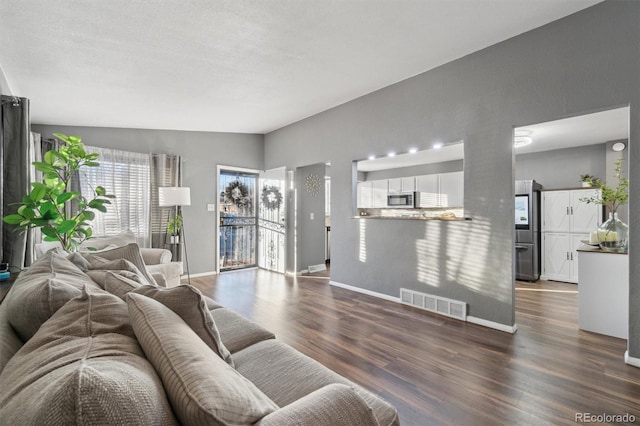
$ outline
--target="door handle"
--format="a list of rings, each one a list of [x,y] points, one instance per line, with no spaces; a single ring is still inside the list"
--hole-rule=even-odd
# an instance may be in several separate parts
[[[516,250],[525,250],[528,248],[525,246],[521,246],[517,245],[515,246]]]

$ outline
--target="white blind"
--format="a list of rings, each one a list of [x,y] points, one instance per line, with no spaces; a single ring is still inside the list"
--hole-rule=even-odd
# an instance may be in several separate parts
[[[103,186],[108,193],[116,196],[107,207],[107,213],[95,211],[96,217],[93,223],[94,235],[114,235],[124,230],[130,229],[136,235],[138,244],[144,247],[149,246],[150,184],[150,160],[148,154],[130,152],[96,147],[86,146],[87,152],[99,154],[100,167],[87,167],[82,170],[80,176],[81,193],[88,199],[93,198],[93,189],[97,186]]]

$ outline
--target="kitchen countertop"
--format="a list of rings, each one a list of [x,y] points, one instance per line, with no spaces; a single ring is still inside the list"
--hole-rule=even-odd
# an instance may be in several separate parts
[[[390,220],[415,220],[428,221],[432,220],[447,221],[471,221],[472,219],[468,217],[435,217],[413,216],[391,216],[369,215],[363,215],[359,216],[353,216],[352,219],[367,219]]]
[[[578,252],[590,252],[608,254],[617,254],[628,255],[628,252],[617,252],[602,250],[599,246],[595,246],[584,244],[577,249]]]

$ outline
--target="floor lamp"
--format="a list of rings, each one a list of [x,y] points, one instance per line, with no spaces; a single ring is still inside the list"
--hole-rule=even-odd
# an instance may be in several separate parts
[[[159,207],[174,207],[174,219],[181,215],[181,207],[190,205],[190,187],[159,187]],[[184,247],[185,261],[189,286],[190,284],[190,277],[188,259],[188,254],[186,240],[184,230],[184,220],[182,220],[180,230],[177,234],[182,236]],[[179,253],[177,252],[179,242],[172,240],[172,245],[175,249],[174,252]]]

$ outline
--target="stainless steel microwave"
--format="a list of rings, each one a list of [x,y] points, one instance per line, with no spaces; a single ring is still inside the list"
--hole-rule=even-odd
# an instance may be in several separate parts
[[[387,208],[414,208],[415,197],[415,193],[411,192],[413,193],[409,193],[389,194],[387,196]]]

